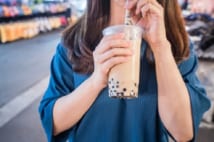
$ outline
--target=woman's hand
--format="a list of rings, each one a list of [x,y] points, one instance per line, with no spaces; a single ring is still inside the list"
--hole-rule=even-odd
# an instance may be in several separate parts
[[[131,55],[132,55],[132,51],[130,47],[131,42],[124,40],[124,34],[114,34],[116,35],[104,36],[103,38],[98,45],[93,53],[94,61],[94,71],[92,75],[94,83],[100,87],[100,89],[104,89],[102,88],[106,87],[108,80],[108,76],[110,69],[116,65],[126,62],[129,60]]]
[[[135,24],[141,27],[145,30],[144,39],[148,42],[151,47],[153,52],[155,52],[158,47],[161,47],[161,45],[166,45],[168,42],[166,35],[165,25],[164,20],[164,10],[162,6],[155,0],[130,0],[128,4],[126,6],[130,11],[131,9],[132,17],[133,15],[132,19]]]

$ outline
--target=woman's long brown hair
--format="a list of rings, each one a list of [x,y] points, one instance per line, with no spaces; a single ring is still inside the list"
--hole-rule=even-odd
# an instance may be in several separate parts
[[[68,48],[69,54],[69,58],[71,62],[73,70],[76,72],[86,74],[92,73],[94,69],[93,56],[93,52],[95,48],[101,39],[102,37],[102,30],[107,27],[109,22],[110,16],[110,0],[87,0],[87,6],[85,14],[79,19],[77,23],[73,25],[68,27],[63,33],[63,43],[66,48]],[[176,0],[156,0],[164,7],[165,20],[165,24],[167,37],[171,44],[174,57],[177,63],[180,62],[189,56],[189,42],[187,33],[184,26],[184,21],[181,14],[181,10]],[[151,54],[151,50],[148,50],[147,54]]]

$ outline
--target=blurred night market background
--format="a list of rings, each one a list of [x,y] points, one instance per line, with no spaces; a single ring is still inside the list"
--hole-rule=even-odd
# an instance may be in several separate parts
[[[65,27],[70,24],[74,24],[83,13],[85,9],[87,0],[0,0],[0,142],[45,142],[46,138],[40,123],[38,112],[38,104],[47,86],[49,78],[49,68],[51,59],[55,51],[57,43],[60,41],[61,33]],[[212,105],[209,111],[206,112],[200,125],[199,134],[197,138],[197,142],[214,142],[214,16],[204,13],[196,14],[191,12],[189,7],[191,6],[186,0],[178,0],[183,10],[182,12],[186,22],[186,29],[195,46],[194,47],[199,59],[199,65],[198,74],[201,81],[206,88],[209,97],[212,101]]]

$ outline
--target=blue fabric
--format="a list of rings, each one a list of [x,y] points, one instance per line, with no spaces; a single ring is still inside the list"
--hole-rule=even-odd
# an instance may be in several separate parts
[[[214,22],[214,18],[208,14],[200,13],[195,13],[190,15],[189,15],[186,17],[184,18],[188,21],[194,21],[202,19],[207,21],[208,22]]]
[[[146,44],[143,44],[141,54],[141,67],[140,74],[139,97],[136,99],[116,99],[108,97],[108,88],[103,89],[98,97],[90,108],[75,126],[57,136],[53,136],[53,119],[52,115],[53,107],[57,99],[72,92],[76,88],[85,80],[90,76],[88,75],[79,74],[73,71],[67,57],[67,50],[59,43],[55,56],[53,58],[51,65],[51,75],[49,85],[40,104],[39,110],[42,123],[46,133],[49,142],[64,142],[67,138],[71,142],[168,142],[168,133],[161,121],[158,113],[157,96],[157,84],[155,70],[154,66],[147,62],[145,55]],[[189,58],[178,66],[188,89],[190,95],[192,110],[192,114],[194,126],[194,136],[196,135],[200,121],[204,112],[210,107],[210,103],[207,97],[204,88],[200,83],[195,74],[197,66],[197,58],[192,50]],[[90,92],[88,92],[89,96]]]

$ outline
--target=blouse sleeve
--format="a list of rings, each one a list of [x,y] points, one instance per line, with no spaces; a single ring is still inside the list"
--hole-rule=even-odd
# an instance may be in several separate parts
[[[196,55],[193,49],[193,45],[191,43],[190,50],[190,57],[179,65],[179,69],[187,88],[189,93],[191,105],[192,116],[194,133],[194,137],[192,141],[195,141],[196,135],[197,134],[200,122],[204,113],[204,112],[208,110],[210,106],[210,101],[207,97],[206,92],[203,85],[200,82],[197,76],[196,77],[196,72],[198,64],[198,60]]]
[[[40,103],[39,109],[40,119],[41,117],[42,124],[47,136],[48,142],[57,142],[64,141],[67,139],[69,130],[62,133],[57,136],[53,136],[53,108],[56,101],[61,97],[68,94],[73,91],[73,72],[70,64],[67,57],[66,49],[60,44],[57,47],[56,52],[52,60],[51,65],[51,69],[50,67],[51,73],[50,78],[49,85]]]

